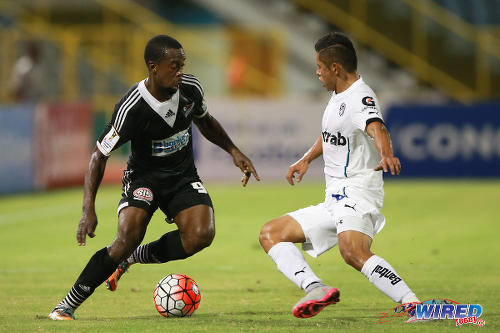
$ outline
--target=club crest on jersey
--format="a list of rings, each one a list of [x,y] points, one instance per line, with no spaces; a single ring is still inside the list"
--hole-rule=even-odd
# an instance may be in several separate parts
[[[182,110],[185,117],[188,117],[190,113],[191,113],[194,108],[195,103],[193,102],[192,102],[188,104],[183,107]]]
[[[342,116],[344,113],[346,105],[345,103],[342,103],[340,106],[339,112],[339,116]]]
[[[153,194],[151,190],[147,188],[143,187],[139,188],[137,188],[133,193],[134,199],[144,201],[148,203],[149,204],[153,199]]]

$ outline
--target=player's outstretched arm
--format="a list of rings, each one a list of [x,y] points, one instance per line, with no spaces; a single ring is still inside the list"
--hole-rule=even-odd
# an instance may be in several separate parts
[[[398,158],[393,155],[392,143],[390,137],[390,135],[386,127],[382,122],[377,121],[371,123],[367,125],[366,130],[369,135],[374,138],[376,147],[379,152],[381,156],[381,160],[378,166],[373,170],[378,171],[382,170],[386,172],[390,171],[392,175],[399,175],[401,170],[401,164]]]
[[[302,158],[290,166],[287,173],[285,177],[292,187],[294,183],[295,174],[297,174],[296,182],[300,182],[308,169],[309,163],[318,157],[322,155],[322,144],[321,137],[320,136],[316,142],[313,145],[303,156]]]
[[[95,236],[94,232],[98,223],[95,211],[95,200],[97,192],[103,177],[108,157],[103,154],[100,150],[96,148],[91,156],[88,169],[85,176],[84,185],[84,196],[82,208],[82,216],[78,226],[77,235],[77,241],[80,246],[84,246],[86,243],[86,237],[87,235],[92,238]]]
[[[217,120],[209,114],[207,113],[204,117],[194,120],[195,123],[204,137],[208,139],[211,142],[217,145],[229,153],[233,158],[234,164],[244,173],[241,180],[242,186],[246,186],[252,174],[256,180],[261,181],[250,159],[241,152],[233,143],[226,132]]]

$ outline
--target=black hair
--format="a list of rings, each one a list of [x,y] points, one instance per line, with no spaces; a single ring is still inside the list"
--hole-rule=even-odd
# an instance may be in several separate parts
[[[157,35],[149,40],[145,48],[144,55],[144,59],[147,65],[150,61],[153,62],[158,62],[163,59],[166,55],[166,49],[181,49],[182,45],[178,41],[172,37],[165,35]]]
[[[344,34],[337,32],[331,32],[317,40],[315,45],[315,49],[318,54],[321,61],[329,67],[334,62],[338,62],[343,66],[345,70],[351,73],[355,72],[357,68],[357,58],[355,50],[351,40]]]

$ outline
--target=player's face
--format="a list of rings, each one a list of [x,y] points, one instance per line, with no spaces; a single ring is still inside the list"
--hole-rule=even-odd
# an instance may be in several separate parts
[[[183,48],[180,49],[167,49],[167,56],[157,64],[155,69],[153,73],[154,78],[159,87],[164,88],[177,90],[181,82],[182,77],[183,73],[183,69],[186,58]]]
[[[316,74],[321,82],[323,83],[323,87],[325,87],[327,91],[334,91],[336,87],[336,78],[334,68],[333,66],[330,66],[330,68],[320,60],[319,55],[320,54],[316,53],[316,59],[317,67]]]

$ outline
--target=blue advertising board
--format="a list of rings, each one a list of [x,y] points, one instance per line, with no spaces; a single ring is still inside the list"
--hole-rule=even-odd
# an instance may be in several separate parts
[[[395,154],[402,160],[402,176],[442,177],[500,177],[500,104],[478,104],[474,105],[416,106],[395,106],[390,108],[385,119],[391,133]]]
[[[28,104],[20,105],[4,106],[0,107],[0,194],[5,194],[23,191],[32,190],[35,188],[34,161],[33,147],[34,131],[34,105]]]

